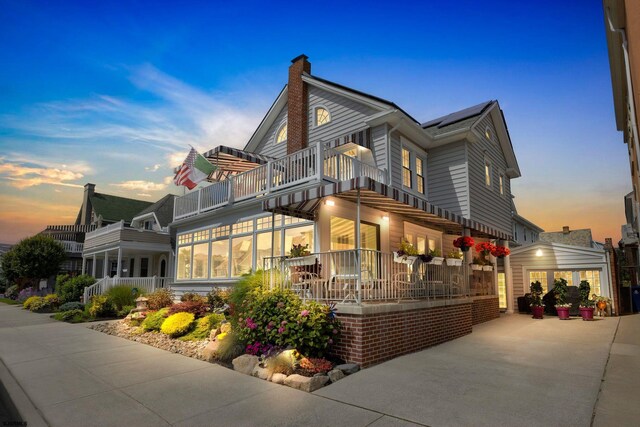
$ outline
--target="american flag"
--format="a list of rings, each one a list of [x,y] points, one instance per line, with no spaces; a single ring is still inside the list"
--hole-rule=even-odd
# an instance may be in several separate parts
[[[194,148],[191,148],[187,156],[174,178],[174,183],[178,186],[184,185],[190,190],[194,188],[197,184],[190,179],[192,171],[193,171],[196,158],[198,154]]]

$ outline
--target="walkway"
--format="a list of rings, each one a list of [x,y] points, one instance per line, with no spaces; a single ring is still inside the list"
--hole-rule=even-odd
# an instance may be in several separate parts
[[[0,304],[0,355],[19,391],[23,390],[37,409],[28,425],[36,427],[38,414],[51,426],[169,425],[186,426],[263,426],[290,425],[375,426],[445,425],[589,426],[619,318],[610,318],[590,323],[575,320],[561,322],[554,318],[535,321],[526,316],[512,315],[476,327],[473,334],[448,343],[375,366],[314,393],[309,394],[242,375],[224,368],[90,330],[83,325],[71,325],[53,321],[46,315],[30,313],[15,307]],[[605,405],[606,380],[599,405]],[[626,425],[623,417],[613,424]],[[613,348],[626,351],[616,343]],[[600,425],[612,425],[605,420]]]

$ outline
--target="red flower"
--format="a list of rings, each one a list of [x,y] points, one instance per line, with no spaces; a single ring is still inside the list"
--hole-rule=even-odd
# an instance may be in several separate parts
[[[475,247],[476,252],[484,252],[485,254],[492,253],[495,248],[495,246],[489,242],[479,242]]]
[[[491,252],[492,255],[496,257],[502,258],[502,257],[510,255],[510,249],[503,246],[495,246],[493,250]]]
[[[473,238],[468,236],[463,236],[458,238],[453,241],[453,246],[457,248],[467,248],[472,247],[475,243]]]

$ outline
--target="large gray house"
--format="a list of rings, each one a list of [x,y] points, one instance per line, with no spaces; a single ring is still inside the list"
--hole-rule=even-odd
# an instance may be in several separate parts
[[[444,255],[455,250],[453,240],[464,235],[473,237],[476,243],[489,240],[506,246],[513,237],[511,179],[521,176],[503,113],[497,101],[489,101],[422,124],[394,103],[311,75],[309,59],[302,54],[291,62],[288,81],[243,150],[220,146],[204,154],[218,169],[207,183],[176,199],[171,227],[176,233],[176,256],[172,288],[179,291],[207,291],[213,286],[229,286],[250,270],[265,269],[271,286],[289,286],[305,298],[337,302],[344,322],[357,324],[386,312],[406,320],[410,314],[441,313],[436,323],[447,330],[445,339],[438,334],[418,337],[403,344],[403,353],[470,332],[472,323],[498,316],[496,258],[488,258],[493,265],[472,271],[469,267],[474,250],[466,252],[463,266],[450,266],[436,257],[431,263],[420,265],[394,255],[405,238],[422,253],[434,251]],[[367,363],[388,358],[365,350],[358,354],[345,350],[345,358]],[[508,257],[504,259],[508,310],[514,310]],[[308,245],[310,256],[289,258],[293,245]],[[398,340],[404,332],[385,331]],[[456,319],[461,327],[451,327],[451,319]],[[429,333],[439,330],[433,324]]]

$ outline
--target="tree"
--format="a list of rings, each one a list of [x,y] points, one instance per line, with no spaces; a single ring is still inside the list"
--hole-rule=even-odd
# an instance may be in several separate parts
[[[58,242],[49,236],[39,235],[24,239],[3,255],[2,260],[2,269],[5,276],[9,283],[18,283],[22,287],[26,285],[34,286],[38,280],[49,277],[56,274],[59,270],[60,265],[66,258],[64,247]]]

